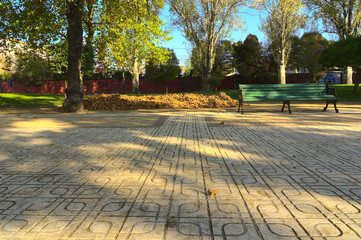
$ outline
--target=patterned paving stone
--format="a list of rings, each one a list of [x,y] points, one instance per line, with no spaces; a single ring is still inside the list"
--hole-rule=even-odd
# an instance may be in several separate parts
[[[147,113],[141,112],[77,115],[28,115],[24,117],[0,116],[3,123],[0,136],[0,239],[193,239],[238,239],[315,239],[361,239],[361,129],[360,125],[361,113],[355,110],[343,113],[296,112],[292,115],[275,112],[248,112],[244,115],[233,112],[173,112]]]

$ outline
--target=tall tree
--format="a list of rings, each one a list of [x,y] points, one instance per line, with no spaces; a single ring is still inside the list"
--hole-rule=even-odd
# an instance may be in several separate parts
[[[192,76],[193,72],[192,74],[192,67],[190,58],[187,58],[185,62],[184,71],[183,76],[186,77]]]
[[[353,92],[355,94],[360,83],[361,79],[360,80],[361,74],[361,55],[359,54],[361,51],[361,37],[348,37],[347,39],[343,39],[337,42],[334,42],[321,53],[318,60],[324,66],[329,68],[338,67],[343,67],[350,66],[356,69],[357,71],[355,84]]]
[[[89,77],[93,75],[94,74],[95,66],[95,57],[94,40],[94,36],[97,28],[96,27],[95,18],[96,20],[96,11],[99,6],[98,7],[98,2],[95,0],[86,0],[85,3],[83,21],[86,35],[85,36],[85,45],[83,49],[82,60],[82,72],[84,76],[85,77]]]
[[[181,69],[179,66],[179,62],[173,50],[172,49],[170,56],[170,57],[167,62],[163,64],[153,60],[152,59],[147,62],[145,70],[146,70],[146,76],[145,74],[146,79],[150,81],[155,84],[164,84],[165,88],[165,92],[168,93],[168,83],[174,79],[181,73]]]
[[[321,19],[323,23],[324,31],[333,34],[337,34],[340,40],[345,39],[351,36],[355,37],[360,34],[361,22],[361,0],[340,0],[336,1],[324,0],[306,0],[307,5],[311,11],[313,9],[315,19]],[[346,67],[346,80],[347,84],[352,84],[352,67]]]
[[[163,0],[151,0],[147,1],[141,0],[136,0],[131,2],[115,1],[104,1],[102,12],[102,19],[100,39],[102,41],[104,58],[115,63],[118,68],[127,67],[132,74],[132,93],[139,93],[139,74],[143,63],[151,57],[161,62],[167,61],[169,56],[169,52],[158,46],[158,43],[171,39],[166,35],[169,33],[162,30],[163,23],[159,17],[159,10],[164,7]]]
[[[247,0],[167,0],[170,6],[170,10],[173,17],[173,24],[179,27],[184,33],[186,39],[192,43],[196,48],[200,50],[202,85],[203,90],[209,90],[210,87],[206,80],[211,77],[213,64],[215,59],[215,47],[219,39],[226,38],[231,31],[242,26],[242,22],[240,19],[239,12],[240,8],[244,6]]]
[[[244,42],[239,41],[233,44],[233,55],[235,68],[243,79],[252,82],[256,82],[263,83],[272,82],[275,72],[277,72],[277,68],[274,68],[275,63],[273,58],[268,55],[270,55],[258,40],[257,36],[250,34],[246,38]]]
[[[306,32],[300,39],[296,37],[292,45],[292,50],[290,56],[289,64],[293,67],[298,69],[301,68],[308,69],[309,73],[313,75],[314,81],[316,78],[322,71],[322,66],[318,62],[318,58],[322,51],[327,47],[329,43],[320,33],[316,32]]]
[[[281,85],[286,83],[286,76],[285,71],[292,43],[292,36],[296,34],[297,31],[305,25],[308,16],[304,12],[304,5],[302,0],[258,0],[258,8],[267,16],[261,20],[262,26],[261,30],[264,32],[271,42],[272,52],[277,60],[278,66],[278,81]]]
[[[72,0],[62,1],[50,0],[46,1],[36,0],[3,0],[0,5],[0,21],[1,43],[5,44],[9,42],[15,43],[18,41],[22,41],[26,43],[26,47],[33,49],[42,49],[43,47],[59,41],[59,39],[66,38],[68,41],[68,66],[67,79],[66,98],[63,104],[64,110],[74,112],[83,110],[82,97],[83,97],[80,71],[82,47],[82,17],[84,2],[86,0]]]
[[[249,34],[243,43],[240,41],[233,45],[234,51],[235,66],[239,74],[244,78],[248,79],[253,78],[257,78],[258,73],[261,68],[262,62],[262,46],[259,42],[257,36]]]
[[[232,52],[233,50],[231,41],[227,40],[219,40],[216,46],[214,63],[212,69],[212,76],[218,77],[222,79],[226,76],[231,74],[234,73],[233,57]]]
[[[83,95],[83,89],[81,75],[81,67],[82,45],[83,28],[82,23],[82,17],[84,5],[84,0],[67,0],[67,10],[68,28],[67,32],[68,46],[68,61],[67,84],[67,88],[65,89],[66,97],[64,101],[63,106],[66,111],[72,112],[83,111],[83,105],[82,101]]]
[[[49,62],[45,53],[28,50],[26,51],[22,50],[17,52],[16,53],[16,68],[14,72],[11,77],[13,81],[23,84],[27,87],[27,92],[29,92],[29,85],[43,85],[48,81],[52,79],[52,74],[49,70]]]
[[[233,73],[234,69],[233,64],[232,45],[231,41],[227,40],[219,40],[215,46],[214,55],[214,61],[211,72],[211,76],[216,76],[222,78],[222,79],[229,74]],[[199,47],[195,47],[192,49],[191,58],[192,74],[195,76],[202,76],[202,63],[203,65],[202,56],[202,51]]]

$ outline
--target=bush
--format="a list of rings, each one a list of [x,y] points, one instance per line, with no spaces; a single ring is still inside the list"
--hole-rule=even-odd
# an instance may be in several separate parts
[[[212,86],[215,89],[217,89],[217,86],[220,85],[223,79],[219,77],[213,76],[212,76],[206,80],[208,84]]]
[[[6,73],[4,72],[0,74],[1,78],[2,83],[3,82],[7,82],[10,77],[11,79],[11,73]]]

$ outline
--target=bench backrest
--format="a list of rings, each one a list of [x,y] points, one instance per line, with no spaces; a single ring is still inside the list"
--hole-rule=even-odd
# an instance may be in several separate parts
[[[307,84],[240,84],[238,88],[242,89],[242,94],[248,101],[255,100],[262,98],[267,99],[265,98],[270,98],[276,100],[282,100],[286,96],[297,96],[310,98],[311,97],[324,96],[327,92],[327,83],[309,83]]]

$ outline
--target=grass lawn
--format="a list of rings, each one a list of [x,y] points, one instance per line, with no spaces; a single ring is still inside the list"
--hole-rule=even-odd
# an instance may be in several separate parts
[[[20,108],[27,107],[54,107],[62,104],[64,100],[64,95],[52,95],[30,94],[14,94],[4,93],[0,95],[0,108],[16,107]],[[332,85],[336,90],[337,95],[338,99],[345,100],[361,100],[361,86],[359,86],[358,90],[356,95],[351,94],[354,86],[352,85]],[[216,94],[221,91],[224,92],[234,99],[238,99],[238,90],[220,90],[218,91],[201,91],[191,92],[194,93],[209,95]],[[142,96],[146,94],[128,94],[131,96]]]
[[[333,87],[336,89],[336,93],[338,97],[338,98],[342,99],[353,100],[361,100],[361,85],[358,86],[357,92],[356,94],[352,94],[352,93],[354,86],[355,85],[340,84],[338,85],[334,85],[330,86]]]
[[[31,94],[19,94],[3,93],[1,94],[0,95],[0,108],[15,107],[36,107],[45,106],[52,107],[63,104],[64,99],[64,95],[53,95]]]

